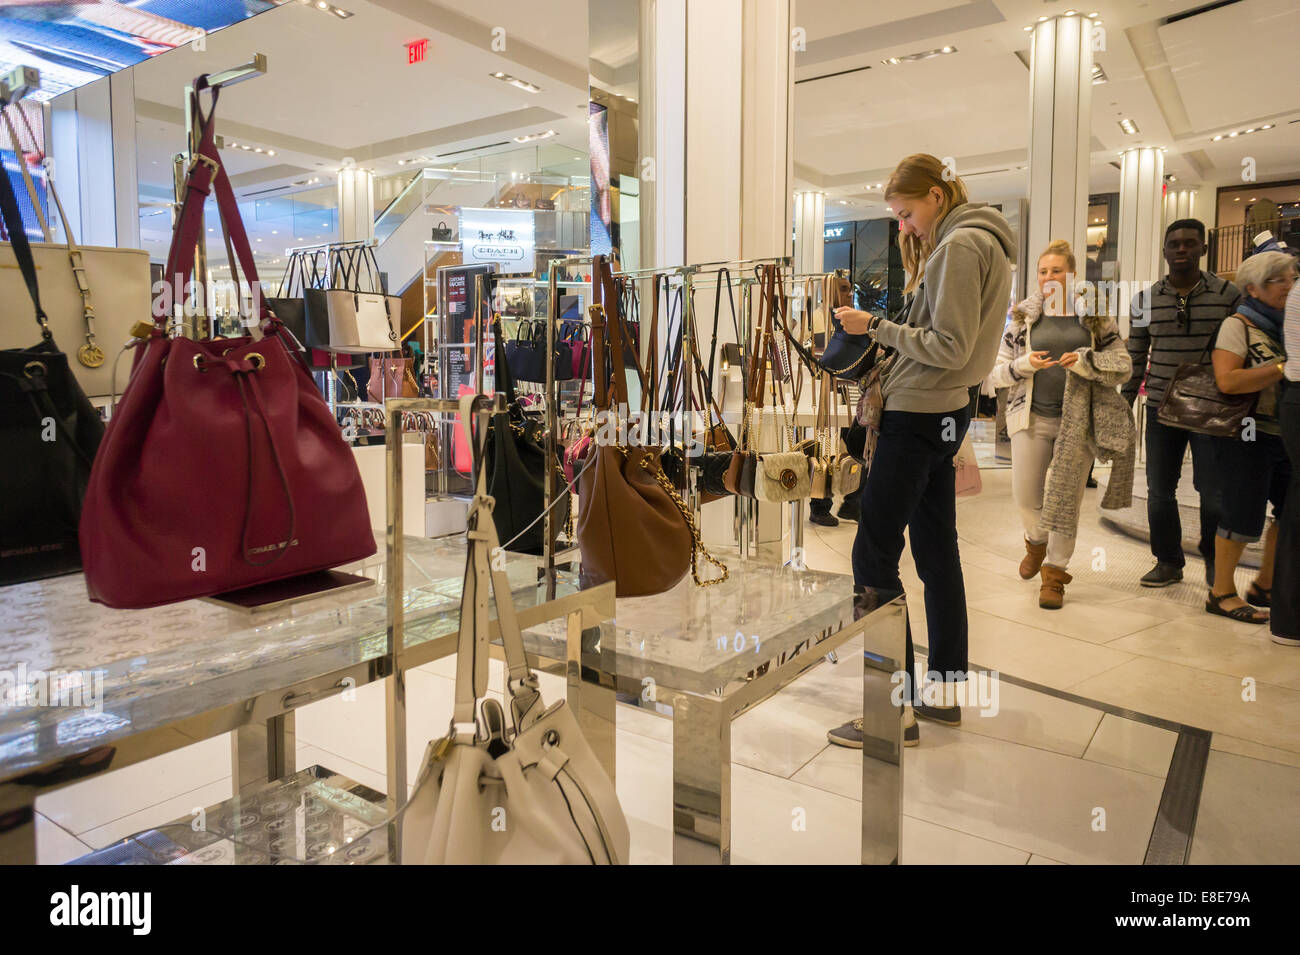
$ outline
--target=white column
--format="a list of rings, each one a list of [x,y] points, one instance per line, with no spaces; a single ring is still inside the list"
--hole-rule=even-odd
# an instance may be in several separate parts
[[[1133,147],[1122,154],[1117,254],[1117,280],[1128,283],[1131,290],[1139,283],[1158,281],[1163,271],[1161,248],[1163,233],[1163,151],[1156,147]],[[1127,335],[1127,312],[1121,308],[1121,329]]]
[[[337,181],[339,240],[343,242],[373,239],[375,234],[374,197],[374,180],[372,171],[354,166],[340,170]]]
[[[1028,253],[1032,260],[1054,239],[1068,239],[1080,260],[1086,249],[1086,228],[1091,125],[1092,71],[1091,20],[1079,15],[1062,15],[1037,22],[1030,35],[1030,123]],[[1026,283],[1032,267],[1027,262],[1019,271],[1022,283]]]
[[[819,273],[824,269],[825,194],[819,191],[801,191],[794,195],[794,259],[796,271],[803,273]]]
[[[645,267],[791,255],[793,211],[791,8],[790,0],[641,0],[641,83],[639,109],[642,162],[642,254]],[[710,542],[732,542],[731,507],[718,504],[704,508],[704,537]],[[706,348],[715,328],[712,290],[697,295],[695,313],[701,345]],[[759,541],[780,541],[782,533],[781,507],[762,506],[759,517]],[[725,407],[733,413],[742,405],[737,368],[727,384]],[[718,334],[719,343],[735,340],[724,296]]]
[[[1161,234],[1159,241],[1163,243],[1163,231],[1176,219],[1193,218],[1202,221],[1208,230],[1214,228],[1216,215],[1210,199],[1199,184],[1180,188],[1170,188],[1165,192],[1163,204],[1163,220]],[[1201,257],[1200,267],[1204,270],[1209,255]]]

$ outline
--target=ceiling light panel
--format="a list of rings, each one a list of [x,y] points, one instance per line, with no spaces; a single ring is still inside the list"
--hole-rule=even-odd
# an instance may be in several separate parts
[[[883,65],[899,65],[906,62],[911,62],[928,59],[957,52],[957,48],[953,46],[946,46],[935,49],[896,57],[892,57],[882,60]]]

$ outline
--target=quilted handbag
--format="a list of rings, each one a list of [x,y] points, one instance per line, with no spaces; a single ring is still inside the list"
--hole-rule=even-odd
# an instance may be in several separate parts
[[[453,719],[449,735],[429,743],[402,823],[402,864],[626,864],[631,836],[614,785],[564,699],[546,707],[534,672],[529,667],[507,575],[493,560],[499,541],[492,518],[493,499],[487,496],[486,469],[480,462],[475,469],[477,491],[467,514],[468,551],[461,602]],[[502,704],[488,695],[489,655],[488,599],[494,593],[505,659],[510,720]],[[470,434],[472,397],[462,400],[460,419]]]
[[[138,353],[132,377],[106,431],[90,475],[80,521],[80,542],[89,599],[117,608],[141,608],[226,592],[357,561],[376,552],[362,480],[353,454],[294,345],[286,343],[280,322],[264,307],[261,338],[205,339],[170,338],[159,321]],[[190,106],[201,131],[197,157],[188,174],[168,257],[166,276],[188,275],[193,267],[204,201],[215,189],[217,206],[249,285],[258,288],[257,272],[230,180],[216,153],[214,112],[219,90],[212,90],[212,110],[204,114],[202,96],[209,79],[195,79]]]

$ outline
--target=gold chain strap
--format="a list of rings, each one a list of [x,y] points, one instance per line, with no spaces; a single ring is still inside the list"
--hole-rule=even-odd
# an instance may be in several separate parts
[[[653,467],[650,456],[641,458],[640,466],[647,471],[653,470],[653,474],[657,482],[676,506],[688,527],[692,538],[691,569],[693,581],[697,586],[704,587],[722,583],[729,578],[729,570],[727,566],[712,556],[703,543],[693,517],[688,508],[660,467]],[[706,561],[722,571],[722,576],[711,580],[701,580],[698,569],[698,557],[701,553]],[[626,461],[628,457],[628,449],[619,445],[618,450]]]

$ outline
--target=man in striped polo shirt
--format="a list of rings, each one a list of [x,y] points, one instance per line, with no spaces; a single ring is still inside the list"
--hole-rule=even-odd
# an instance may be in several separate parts
[[[1242,294],[1232,283],[1200,269],[1199,260],[1206,253],[1205,225],[1197,219],[1180,219],[1167,226],[1162,253],[1169,268],[1167,276],[1134,297],[1131,309],[1131,331],[1127,346],[1133,363],[1133,376],[1121,391],[1131,404],[1146,378],[1146,469],[1151,550],[1158,563],[1139,581],[1145,587],[1164,587],[1182,580],[1185,561],[1176,493],[1188,444],[1192,448],[1194,485],[1200,496],[1200,552],[1205,559],[1207,584],[1213,581],[1214,542],[1218,521],[1220,486],[1211,438],[1159,423],[1156,413],[1169,383],[1181,363],[1196,362],[1224,319],[1235,311]]]

